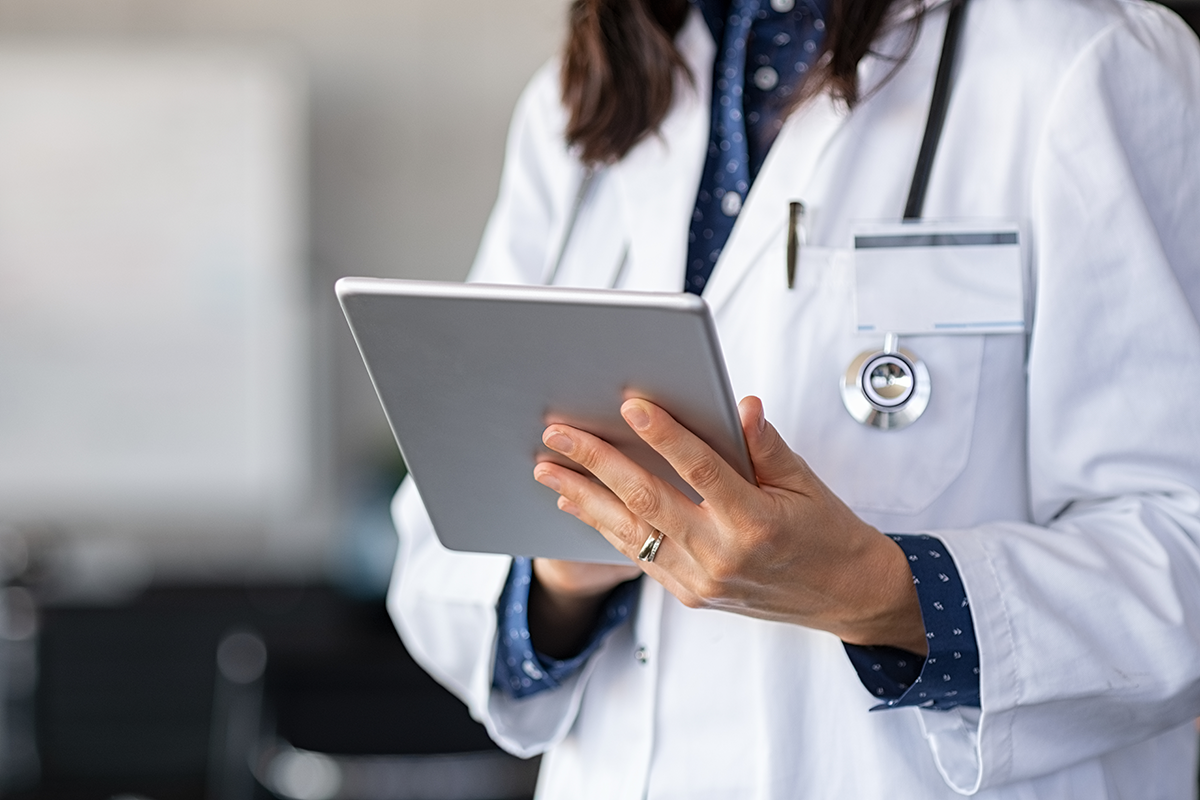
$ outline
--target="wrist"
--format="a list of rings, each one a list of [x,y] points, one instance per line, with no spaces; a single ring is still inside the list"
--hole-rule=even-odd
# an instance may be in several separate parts
[[[896,647],[920,655],[927,655],[928,647],[919,599],[905,552],[889,537],[872,528],[863,557],[859,560],[855,578],[858,602],[854,604],[855,613],[838,636],[847,643],[855,645]]]
[[[608,591],[575,591],[549,588],[540,581],[535,570],[530,589],[528,608],[529,625],[532,642],[538,651],[558,659],[568,658],[576,654],[585,642],[605,597]]]
[[[593,590],[583,591],[549,587],[534,574],[530,590],[530,610],[536,608],[540,614],[552,618],[565,621],[590,617],[599,607],[609,590]]]

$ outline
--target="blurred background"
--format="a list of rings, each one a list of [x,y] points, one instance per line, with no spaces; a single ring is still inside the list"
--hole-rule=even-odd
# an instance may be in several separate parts
[[[455,4],[385,0],[0,0],[0,721],[0,788],[7,797],[503,797],[528,795],[535,766],[502,758],[460,707],[408,660],[381,607],[396,542],[386,507],[404,469],[331,288],[341,275],[461,279],[466,273],[496,191],[508,118],[521,87],[558,45],[566,0],[466,0]]]
[[[369,0],[0,0],[0,793],[15,798],[497,798],[529,796],[537,764],[507,758],[405,654],[381,606],[396,543],[386,507],[404,469],[331,288],[343,274],[457,280],[465,276],[496,191],[509,113],[525,81],[558,45],[568,0],[465,0],[457,3]],[[1196,25],[1200,2],[1172,4]]]

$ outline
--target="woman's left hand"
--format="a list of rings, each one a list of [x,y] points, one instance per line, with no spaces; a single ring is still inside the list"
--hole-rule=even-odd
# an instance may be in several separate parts
[[[673,466],[704,500],[699,505],[597,437],[560,423],[549,426],[542,437],[546,445],[589,470],[603,486],[572,470],[545,461],[535,468],[535,479],[560,494],[559,507],[600,531],[610,542],[690,608],[712,608],[829,631],[852,645],[890,645],[923,654],[928,650],[918,600],[904,553],[892,540],[858,518],[818,478],[766,420],[759,398],[747,397],[738,407],[758,487],[747,481],[708,446],[659,407],[641,399],[626,400],[620,411],[631,428]],[[656,529],[665,536],[652,564],[635,560],[639,550]]]

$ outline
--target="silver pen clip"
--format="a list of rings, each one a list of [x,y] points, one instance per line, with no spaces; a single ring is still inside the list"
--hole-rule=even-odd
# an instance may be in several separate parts
[[[800,257],[800,251],[805,238],[805,207],[803,203],[798,201],[789,202],[788,222],[787,257],[787,287],[793,290]]]

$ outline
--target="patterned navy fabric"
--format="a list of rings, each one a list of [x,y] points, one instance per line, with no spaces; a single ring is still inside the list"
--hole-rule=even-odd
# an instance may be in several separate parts
[[[924,668],[925,657],[897,648],[885,646],[862,646],[843,643],[844,648],[863,685],[875,696],[886,701],[899,700],[916,681]]]
[[[907,556],[920,603],[929,650],[925,658],[894,648],[845,645],[846,651],[862,682],[872,694],[887,701],[871,710],[905,706],[916,706],[946,710],[961,705],[980,706],[980,677],[978,648],[965,589],[952,558],[942,542],[928,535],[891,535]]]
[[[696,0],[718,46],[713,75],[713,96],[709,146],[691,224],[685,290],[700,295],[727,240],[751,186],[781,126],[792,95],[817,56],[824,29],[824,0]]]
[[[636,604],[640,580],[629,581],[618,586],[609,596],[590,639],[578,654],[566,660],[556,659],[537,652],[531,645],[527,609],[528,599],[532,577],[532,562],[527,558],[514,558],[509,576],[498,604],[499,636],[492,683],[517,699],[557,687],[579,669],[598,647],[608,633],[628,619]]]

